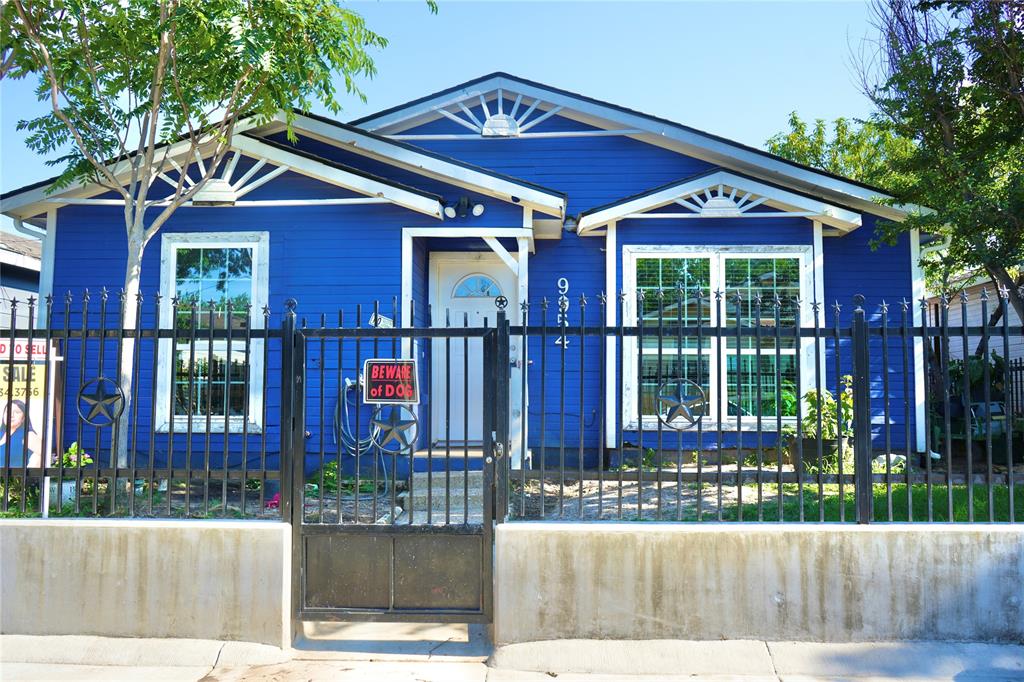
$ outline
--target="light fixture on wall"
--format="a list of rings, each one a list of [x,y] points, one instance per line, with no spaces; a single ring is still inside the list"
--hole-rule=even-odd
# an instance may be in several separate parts
[[[478,217],[482,215],[485,209],[483,204],[479,203],[473,204],[468,196],[461,196],[455,205],[449,205],[444,208],[444,215],[450,219],[455,217],[464,218],[471,213],[473,216]]]

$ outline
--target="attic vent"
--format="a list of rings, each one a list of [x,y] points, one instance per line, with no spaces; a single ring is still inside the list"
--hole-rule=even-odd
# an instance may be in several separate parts
[[[519,134],[519,123],[509,115],[501,113],[497,113],[488,117],[482,126],[481,135],[485,137],[517,137]]]
[[[233,205],[236,200],[236,193],[234,188],[229,181],[223,178],[210,178],[198,192],[193,197],[192,201],[193,205],[204,205],[208,206],[227,205]]]
[[[740,208],[734,200],[726,196],[719,195],[712,198],[704,203],[700,211],[701,217],[735,217],[741,214]]]

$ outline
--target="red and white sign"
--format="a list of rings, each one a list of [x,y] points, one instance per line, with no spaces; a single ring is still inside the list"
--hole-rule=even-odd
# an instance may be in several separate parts
[[[367,404],[418,404],[419,400],[417,363],[414,359],[367,359],[364,364],[363,375],[363,402]]]

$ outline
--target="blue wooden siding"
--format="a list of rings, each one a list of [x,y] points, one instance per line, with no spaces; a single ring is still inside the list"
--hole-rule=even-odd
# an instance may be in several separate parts
[[[574,214],[671,181],[691,176],[715,168],[712,164],[622,136],[584,137],[513,139],[411,140],[414,144],[439,153],[567,193],[569,199],[568,214]],[[529,133],[595,129],[557,114],[531,129]],[[446,118],[407,130],[401,134],[472,133]],[[512,101],[506,99],[505,112],[511,111]],[[480,118],[479,106],[473,112]],[[491,111],[495,110],[493,103],[488,103]]]
[[[280,326],[285,299],[296,298],[299,323],[337,325],[340,311],[345,326],[368,325],[376,299],[384,316],[400,319],[400,311],[393,307],[401,294],[401,232],[406,226],[521,226],[522,208],[493,198],[473,197],[487,202],[484,216],[442,221],[389,204],[323,207],[180,208],[145,249],[141,290],[146,296],[143,326],[154,325],[152,295],[160,289],[161,236],[172,233],[268,231],[270,244],[268,301],[271,309],[270,326]],[[79,327],[82,291],[91,290],[90,325],[98,325],[98,293],[104,286],[115,290],[123,282],[126,245],[122,212],[115,207],[71,206],[59,209],[54,290],[57,294],[56,324],[63,325],[62,304],[64,292],[75,292],[68,325]],[[334,452],[334,417],[340,378],[355,378],[359,368],[351,340],[346,343],[339,370],[335,342],[327,347],[323,363],[325,401],[321,414],[318,384],[307,402],[310,462],[319,454],[321,432],[327,453]],[[245,196],[247,200],[354,196],[351,192],[289,172]],[[266,390],[268,419],[266,426],[271,466],[276,466],[280,435],[278,427],[280,366],[275,340]],[[150,343],[145,343],[139,368],[139,404],[145,406],[138,420],[141,433],[150,431],[149,405],[155,388]],[[426,238],[414,240],[414,296],[418,302],[417,322],[426,322]],[[76,342],[67,360],[67,396],[78,395],[81,363]],[[85,382],[94,376],[99,362],[99,342],[88,344],[85,356]],[[78,434],[74,409],[64,411],[65,445]],[[207,437],[198,433],[193,440],[193,466],[202,466]],[[168,448],[167,436],[158,436],[152,448],[156,462],[164,462]],[[311,372],[320,373],[319,344],[312,341],[308,351]],[[112,341],[105,348],[106,375],[112,376],[117,349]],[[115,293],[108,303],[107,324],[116,327],[118,303]],[[231,437],[230,465],[240,462],[240,437]],[[209,440],[212,451],[222,452],[223,435],[214,433]],[[430,186],[456,197],[465,191],[439,183]],[[250,458],[260,451],[258,435],[249,439]],[[362,343],[360,360],[372,355],[373,344]],[[378,354],[390,355],[392,345],[388,341],[377,348]],[[441,240],[448,250],[458,250],[458,240]],[[184,453],[184,436],[177,435],[174,447]],[[241,161],[235,175],[240,175],[252,161]],[[149,443],[140,443],[140,451],[149,455]],[[87,443],[92,441],[91,428],[85,427]],[[103,448],[108,446],[109,429],[105,431]],[[364,423],[370,412],[364,408],[361,417]],[[195,426],[200,431],[206,424],[200,419]],[[168,421],[161,414],[156,423]]]
[[[254,208],[181,208],[160,233],[266,231],[270,234],[269,300],[272,326],[280,326],[284,299],[297,298],[299,315],[310,325],[336,324],[341,310],[345,326],[368,323],[374,300],[381,300],[382,315],[400,317],[391,302],[401,294],[401,228],[415,226],[515,227],[522,224],[522,207],[470,192],[303,137],[301,149],[440,195],[452,203],[465,194],[487,207],[483,217],[440,221],[393,205]],[[529,322],[557,324],[559,277],[569,280],[568,347],[555,346],[555,337],[529,342],[529,443],[536,453],[546,449],[548,461],[563,456],[572,464],[581,446],[591,460],[599,444],[605,396],[600,384],[604,361],[600,339],[590,336],[582,345],[573,330],[580,322],[579,296],[587,295],[586,323],[602,321],[600,295],[605,289],[605,239],[564,232],[560,240],[538,240],[530,261]],[[571,214],[713,168],[707,163],[622,137],[420,141],[423,147],[569,193]],[[904,236],[897,246],[871,249],[875,218],[865,215],[865,226],[846,237],[824,239],[824,300],[843,304],[841,324],[848,327],[854,294],[865,294],[874,321],[882,298],[892,304],[912,296],[909,240]],[[59,211],[54,289],[59,298],[67,289],[77,293],[73,310],[78,311],[82,289],[92,289],[95,324],[96,290],[122,282],[125,246],[122,212],[116,208],[72,206]],[[616,281],[621,284],[623,245],[811,245],[811,222],[800,218],[741,219],[620,221],[617,234]],[[318,344],[309,346],[311,371],[325,373],[323,412],[318,384],[307,402],[310,462],[318,456],[321,440],[328,455],[336,451],[332,423],[341,379],[354,378],[360,369],[352,345],[347,345],[339,363],[333,344],[320,362]],[[432,251],[486,250],[481,239],[418,238],[413,241],[413,297],[418,325],[427,324],[429,256]],[[246,199],[346,197],[353,193],[289,172],[248,195]],[[903,385],[901,346],[894,337],[889,354],[890,413],[894,448],[903,447]],[[277,425],[280,365],[274,352],[268,370],[266,432],[271,466],[275,466],[280,434]],[[883,443],[882,365],[879,340],[872,346],[873,392],[876,446]],[[160,287],[160,235],[147,248],[143,266],[143,291],[149,296]],[[154,387],[151,358],[146,345],[139,368],[140,404],[148,406]],[[223,435],[195,435],[193,465],[201,465],[207,447],[218,453]],[[77,347],[68,355],[68,395],[77,395],[80,364]],[[430,402],[427,380],[429,344],[419,343],[423,406]],[[582,125],[556,115],[532,131],[584,129]],[[445,119],[407,132],[467,132]],[[834,352],[827,342],[826,380],[835,387]],[[152,449],[157,459],[167,457],[167,436],[157,438]],[[89,368],[96,367],[98,344],[92,344],[85,353]],[[64,414],[66,433],[75,434],[74,409]],[[842,346],[840,374],[850,371],[848,347]],[[242,456],[233,437],[229,463],[237,464]],[[153,325],[151,298],[147,298],[143,325]],[[695,448],[696,435],[686,434],[678,447]],[[138,418],[141,433],[150,429],[147,409]],[[249,447],[250,464],[260,441],[253,435]],[[710,448],[716,441],[713,433],[704,433],[703,445]],[[899,307],[891,307],[890,324],[899,324]],[[647,432],[643,444],[656,445],[657,433]],[[107,367],[115,356],[113,343],[107,345]],[[370,356],[372,345],[363,343],[361,359]],[[664,447],[675,448],[675,435],[668,434]],[[733,446],[736,437],[727,433],[722,445]],[[520,311],[510,311],[514,325],[521,321]],[[753,446],[756,437],[747,433],[743,444]],[[242,160],[236,178],[253,162]],[[174,447],[183,451],[184,439],[178,435]],[[80,318],[73,314],[68,324],[78,326]],[[626,442],[637,442],[636,434],[626,434]],[[541,401],[542,368],[546,370]],[[390,353],[390,343],[378,352]]]

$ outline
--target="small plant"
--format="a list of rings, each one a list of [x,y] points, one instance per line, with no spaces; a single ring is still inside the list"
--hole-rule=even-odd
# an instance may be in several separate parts
[[[86,453],[76,441],[71,444],[61,456],[61,466],[66,469],[71,468],[79,468],[93,464],[93,460],[90,454]]]
[[[962,396],[965,375],[965,371],[970,389],[971,399],[979,400],[984,398],[986,360],[982,356],[972,355],[965,361],[961,359],[950,359],[948,364],[949,370],[949,384],[952,396]],[[1001,400],[1004,395],[1005,360],[993,350],[990,354],[991,358],[988,363],[989,393],[989,400]]]
[[[351,476],[339,476],[338,464],[336,460],[324,464],[323,468],[315,473],[307,479],[307,483],[318,488],[323,474],[323,493],[327,495],[336,494],[340,487],[343,493],[350,494],[355,491],[355,478]],[[373,481],[364,479],[360,481],[359,492],[373,492],[374,488]]]
[[[836,441],[841,437],[848,437],[852,435],[853,411],[853,381],[851,375],[844,375],[841,379],[842,389],[837,400],[831,392],[826,389],[819,392],[813,389],[804,394],[804,400],[808,406],[801,424],[805,438],[817,438],[819,415],[821,423],[821,440]]]

